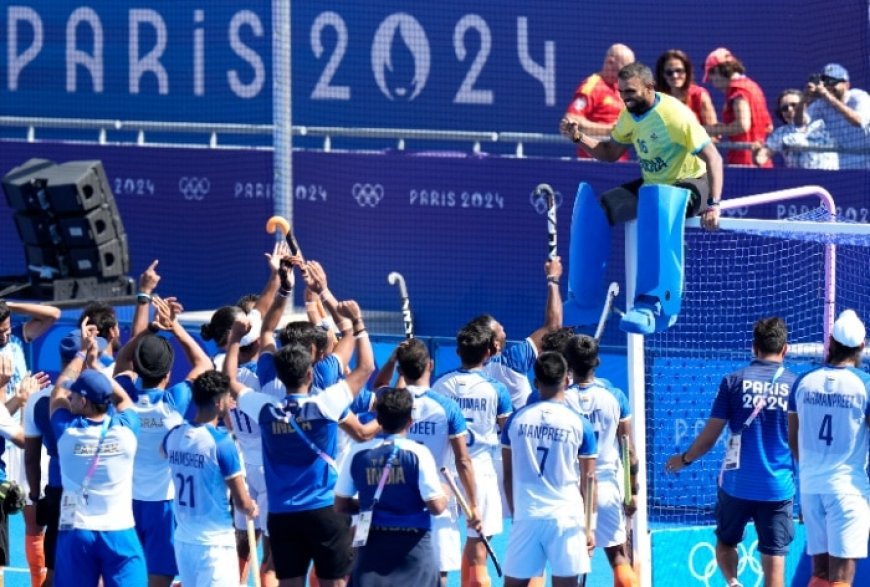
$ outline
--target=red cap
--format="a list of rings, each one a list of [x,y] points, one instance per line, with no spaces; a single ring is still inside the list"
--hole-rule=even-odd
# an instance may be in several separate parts
[[[728,49],[720,47],[711,52],[706,58],[705,63],[703,82],[708,82],[709,78],[710,70],[719,65],[725,63],[736,60],[732,54]]]

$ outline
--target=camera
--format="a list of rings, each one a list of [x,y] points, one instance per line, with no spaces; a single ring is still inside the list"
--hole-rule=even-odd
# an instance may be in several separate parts
[[[821,73],[814,73],[809,76],[808,81],[809,83],[818,85],[822,83],[823,74]]]

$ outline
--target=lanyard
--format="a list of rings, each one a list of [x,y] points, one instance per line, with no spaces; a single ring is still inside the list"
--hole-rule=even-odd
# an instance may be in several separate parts
[[[372,501],[371,508],[372,511],[379,501],[386,484],[388,477],[394,461],[399,451],[399,447],[395,440],[393,442],[393,447],[388,457],[386,462]]]
[[[761,399],[763,401],[756,402],[754,409],[743,425],[741,433],[749,428],[766,404],[766,400],[769,394],[765,394]],[[779,365],[770,382],[772,392],[773,386],[778,379],[784,372],[784,367]]]
[[[96,470],[99,460],[100,453],[110,425],[111,417],[107,414],[104,418],[102,423],[100,435],[95,453],[90,465],[81,483],[82,489],[82,495],[86,497],[88,488],[91,480]]]
[[[288,404],[285,402],[284,408],[285,412],[284,421],[291,425],[298,436],[309,448],[313,452],[320,458],[328,464],[332,469],[337,471],[337,465],[334,459],[328,454],[317,446],[303,431],[290,412]]]

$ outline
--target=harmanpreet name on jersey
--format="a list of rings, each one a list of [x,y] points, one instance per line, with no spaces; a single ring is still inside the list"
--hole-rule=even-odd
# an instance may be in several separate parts
[[[174,465],[199,469],[204,468],[205,460],[205,456],[201,454],[178,451],[170,451],[168,457],[170,465]]]
[[[863,409],[861,398],[855,395],[846,395],[834,393],[825,393],[821,392],[807,391],[804,396],[804,404],[816,405],[825,407],[853,409],[854,408]]]
[[[547,425],[537,425],[519,424],[517,431],[519,437],[531,438],[541,440],[550,440],[554,442],[568,442],[571,438],[571,430],[564,428],[559,428]]]

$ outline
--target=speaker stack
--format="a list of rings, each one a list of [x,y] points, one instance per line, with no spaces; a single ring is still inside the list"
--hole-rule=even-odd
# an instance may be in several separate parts
[[[133,283],[126,275],[130,269],[127,239],[108,179],[100,161],[73,161],[61,164],[42,159],[32,159],[8,172],[1,181],[9,206],[13,209],[15,224],[24,247],[29,280],[35,290],[52,289],[54,300],[121,296],[132,293]]]

